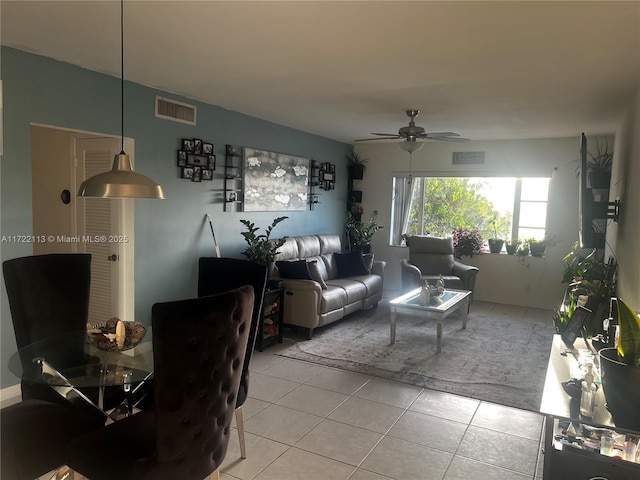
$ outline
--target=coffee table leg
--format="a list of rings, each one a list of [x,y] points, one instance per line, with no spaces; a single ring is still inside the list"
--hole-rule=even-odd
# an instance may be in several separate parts
[[[468,317],[468,297],[462,306],[460,310],[462,313],[463,330],[464,329],[466,329]]]
[[[390,315],[390,345],[392,345],[395,343],[396,323],[396,316],[397,316],[396,312],[392,309]]]
[[[438,321],[437,326],[437,353],[441,353],[442,349],[442,339],[443,323]]]

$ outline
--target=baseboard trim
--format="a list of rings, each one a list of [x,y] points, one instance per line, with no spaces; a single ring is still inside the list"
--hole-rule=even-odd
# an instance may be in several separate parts
[[[18,402],[21,398],[21,388],[20,383],[12,386],[0,389],[0,406],[3,408],[10,405]]]

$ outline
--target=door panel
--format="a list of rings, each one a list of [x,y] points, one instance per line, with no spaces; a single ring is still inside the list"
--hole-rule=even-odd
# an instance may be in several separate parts
[[[133,200],[115,200],[77,197],[79,184],[86,178],[110,169],[114,155],[120,151],[120,139],[43,126],[31,125],[33,234],[48,241],[33,244],[34,255],[53,253],[79,253],[86,252],[92,254],[92,278],[89,321],[103,322],[114,316],[127,320],[134,320],[134,297],[133,278],[134,240],[132,235],[134,227]],[[61,193],[64,189],[70,191],[70,201],[66,203],[61,200]],[[125,146],[128,151],[134,152],[133,141],[125,138]]]
[[[121,250],[122,242],[113,241],[122,238],[120,215],[125,205],[123,200],[85,197],[78,197],[77,223],[78,251],[92,254],[92,277],[89,316],[89,322],[103,322],[114,316],[124,319],[124,314],[119,296],[119,288],[121,272]],[[77,187],[85,179],[110,170],[114,155],[118,152],[120,146],[117,139],[107,138],[76,138],[75,145]]]

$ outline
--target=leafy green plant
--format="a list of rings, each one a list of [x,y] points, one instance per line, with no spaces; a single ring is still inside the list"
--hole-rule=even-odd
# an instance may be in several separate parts
[[[605,137],[603,147],[596,137],[595,139],[596,153],[594,154],[587,152],[588,156],[590,157],[587,161],[587,169],[590,174],[608,174],[611,172],[613,160],[613,152],[608,152],[608,142]]]
[[[454,255],[456,258],[460,258],[465,255],[472,256],[481,254],[484,241],[478,229],[473,229],[457,228],[452,233],[454,249]]]
[[[602,329],[602,321],[607,315],[610,299],[615,296],[617,277],[617,265],[613,259],[606,263],[599,257],[596,248],[585,254],[577,241],[569,252],[563,259],[564,265],[562,283],[568,283],[568,292],[575,298],[581,295],[588,297],[585,307],[593,311],[585,328],[588,335],[595,335]]]
[[[555,329],[557,333],[561,334],[563,333],[577,306],[576,298],[572,295],[565,295],[565,300],[562,305],[561,309],[555,311],[552,317]]]
[[[369,220],[364,222],[358,219],[349,211],[347,211],[347,220],[345,227],[349,240],[351,246],[360,247],[371,243],[372,236],[383,227],[377,223],[378,210],[374,210],[370,215]]]
[[[347,161],[349,166],[350,165],[360,165],[365,166],[368,162],[368,160],[363,158],[356,152],[352,149],[350,153],[344,156]]]
[[[246,257],[251,260],[263,263],[273,262],[277,253],[279,248],[283,245],[287,237],[285,236],[276,240],[270,240],[270,236],[273,229],[281,222],[288,218],[290,218],[285,216],[275,218],[270,226],[265,229],[265,234],[256,234],[259,229],[253,222],[241,218],[240,222],[246,227],[246,231],[240,232],[248,245],[242,253]]]
[[[629,366],[640,367],[640,317],[623,301],[617,298],[619,331],[618,354],[618,360]]]

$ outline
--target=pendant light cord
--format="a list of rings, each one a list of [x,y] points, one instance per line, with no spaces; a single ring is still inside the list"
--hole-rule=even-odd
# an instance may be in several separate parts
[[[124,0],[121,0],[121,150],[120,154],[124,154],[124,88]]]

